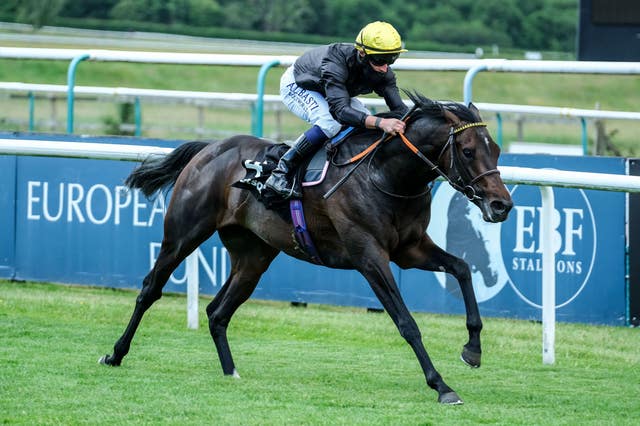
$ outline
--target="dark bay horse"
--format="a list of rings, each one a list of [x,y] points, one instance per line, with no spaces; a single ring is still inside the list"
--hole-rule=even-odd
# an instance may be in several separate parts
[[[359,167],[331,197],[322,198],[344,175],[349,167],[331,167],[322,185],[304,188],[303,199],[308,229],[324,265],[333,268],[357,270],[364,276],[403,337],[415,352],[430,387],[437,391],[442,404],[460,404],[462,400],[445,382],[432,363],[422,342],[420,330],[406,307],[391,271],[390,261],[404,268],[448,272],[458,280],[465,305],[469,338],[462,351],[462,360],[473,367],[480,367],[482,324],[467,264],[436,245],[426,233],[430,217],[431,194],[424,189],[439,175],[464,194],[481,210],[485,221],[504,222],[512,206],[512,199],[497,170],[500,149],[492,139],[474,106],[435,102],[417,94],[409,94],[415,106],[403,135],[396,135],[381,143],[369,156],[367,167]],[[166,213],[162,246],[155,265],[145,278],[130,321],[124,333],[115,344],[113,354],[102,357],[100,363],[117,367],[128,352],[137,328],[146,310],[161,297],[163,287],[174,270],[192,251],[217,231],[230,256],[232,266],[229,278],[206,309],[210,332],[216,347],[224,374],[238,376],[226,335],[231,316],[251,295],[262,275],[280,251],[307,262],[312,260],[295,242],[291,224],[257,200],[249,191],[230,186],[245,176],[241,161],[253,158],[271,142],[250,136],[236,136],[215,143],[195,142],[185,143],[165,157],[147,159],[125,181],[130,188],[139,188],[147,196],[173,185],[173,193]],[[381,135],[378,130],[358,129],[342,145],[340,154],[350,158],[361,152]]]

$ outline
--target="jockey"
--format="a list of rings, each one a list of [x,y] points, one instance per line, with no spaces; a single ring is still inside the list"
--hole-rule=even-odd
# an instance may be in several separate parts
[[[389,66],[404,52],[401,37],[392,25],[386,22],[376,21],[365,26],[356,37],[355,44],[345,43],[336,43],[312,49],[301,56],[283,74],[280,84],[280,94],[285,105],[297,116],[310,123],[312,127],[301,135],[283,156],[265,185],[285,198],[301,196],[292,183],[294,171],[303,159],[316,150],[328,139],[336,135],[343,125],[380,129],[390,134],[404,131],[405,122],[392,118],[374,117],[356,96],[373,92],[383,97],[390,110],[403,114],[407,109],[400,97],[395,75]]]

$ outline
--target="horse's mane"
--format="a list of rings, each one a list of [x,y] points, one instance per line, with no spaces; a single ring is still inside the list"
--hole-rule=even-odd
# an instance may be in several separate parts
[[[416,91],[411,91],[403,90],[417,108],[408,121],[412,122],[419,118],[425,117],[431,119],[435,119],[439,121],[445,121],[445,116],[444,111],[447,110],[451,112],[455,115],[462,121],[470,123],[479,121],[477,117],[469,108],[462,104],[456,102],[450,101],[441,102],[432,100],[428,98]],[[375,114],[377,116],[387,118],[401,118],[401,114],[397,112],[389,111]],[[380,132],[377,130],[362,128],[356,128],[354,134]]]
[[[448,110],[458,117],[462,121],[470,123],[479,121],[477,117],[469,108],[462,104],[455,102],[440,102],[432,100],[419,93],[416,91],[410,92],[405,90],[404,92],[418,108],[417,113],[413,115],[413,119],[421,116],[425,116],[433,118],[439,118],[444,120],[444,110]]]

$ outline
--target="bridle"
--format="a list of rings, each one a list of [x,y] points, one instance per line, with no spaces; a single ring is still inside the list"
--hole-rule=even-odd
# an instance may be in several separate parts
[[[427,165],[431,171],[435,172],[443,178],[455,189],[463,194],[471,201],[483,199],[477,193],[474,186],[477,182],[487,176],[501,173],[497,168],[488,170],[473,177],[463,165],[457,154],[457,150],[454,148],[456,135],[472,127],[487,127],[485,122],[473,122],[450,127],[448,139],[439,153],[435,164],[430,160],[402,133],[397,134],[405,145]],[[338,167],[350,164],[355,164],[353,168],[348,172],[328,191],[323,195],[325,199],[329,198],[350,176],[367,157],[369,158],[369,168],[371,168],[373,158],[383,142],[392,139],[392,135],[386,133],[367,148],[344,163],[331,163]],[[450,152],[450,170],[456,170],[458,175],[455,181],[439,168],[438,164],[448,148]],[[395,194],[383,189],[369,175],[371,181],[375,188],[387,195],[398,198],[419,198],[430,192],[431,186],[421,193],[413,195],[405,195]],[[414,111],[420,108],[415,105],[401,118],[406,122]]]
[[[435,164],[430,160],[413,144],[408,139],[403,133],[397,133],[403,143],[429,167],[431,171],[435,172],[443,178],[455,189],[463,194],[470,200],[480,200],[483,198],[478,196],[474,185],[479,181],[485,177],[494,174],[498,174],[501,172],[496,168],[485,171],[474,177],[472,176],[462,163],[455,148],[455,136],[470,128],[477,127],[485,127],[488,125],[483,122],[475,122],[456,126],[458,127],[451,126],[450,129],[448,139],[439,154]],[[451,161],[450,170],[456,170],[458,176],[455,181],[448,176],[438,165],[442,157],[445,153],[449,148]]]

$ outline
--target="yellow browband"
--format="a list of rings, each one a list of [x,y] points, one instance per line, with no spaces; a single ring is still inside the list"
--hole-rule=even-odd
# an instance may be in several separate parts
[[[453,133],[456,134],[465,130],[472,127],[486,127],[487,125],[486,123],[482,122],[475,122],[473,123],[469,123],[453,129]]]

